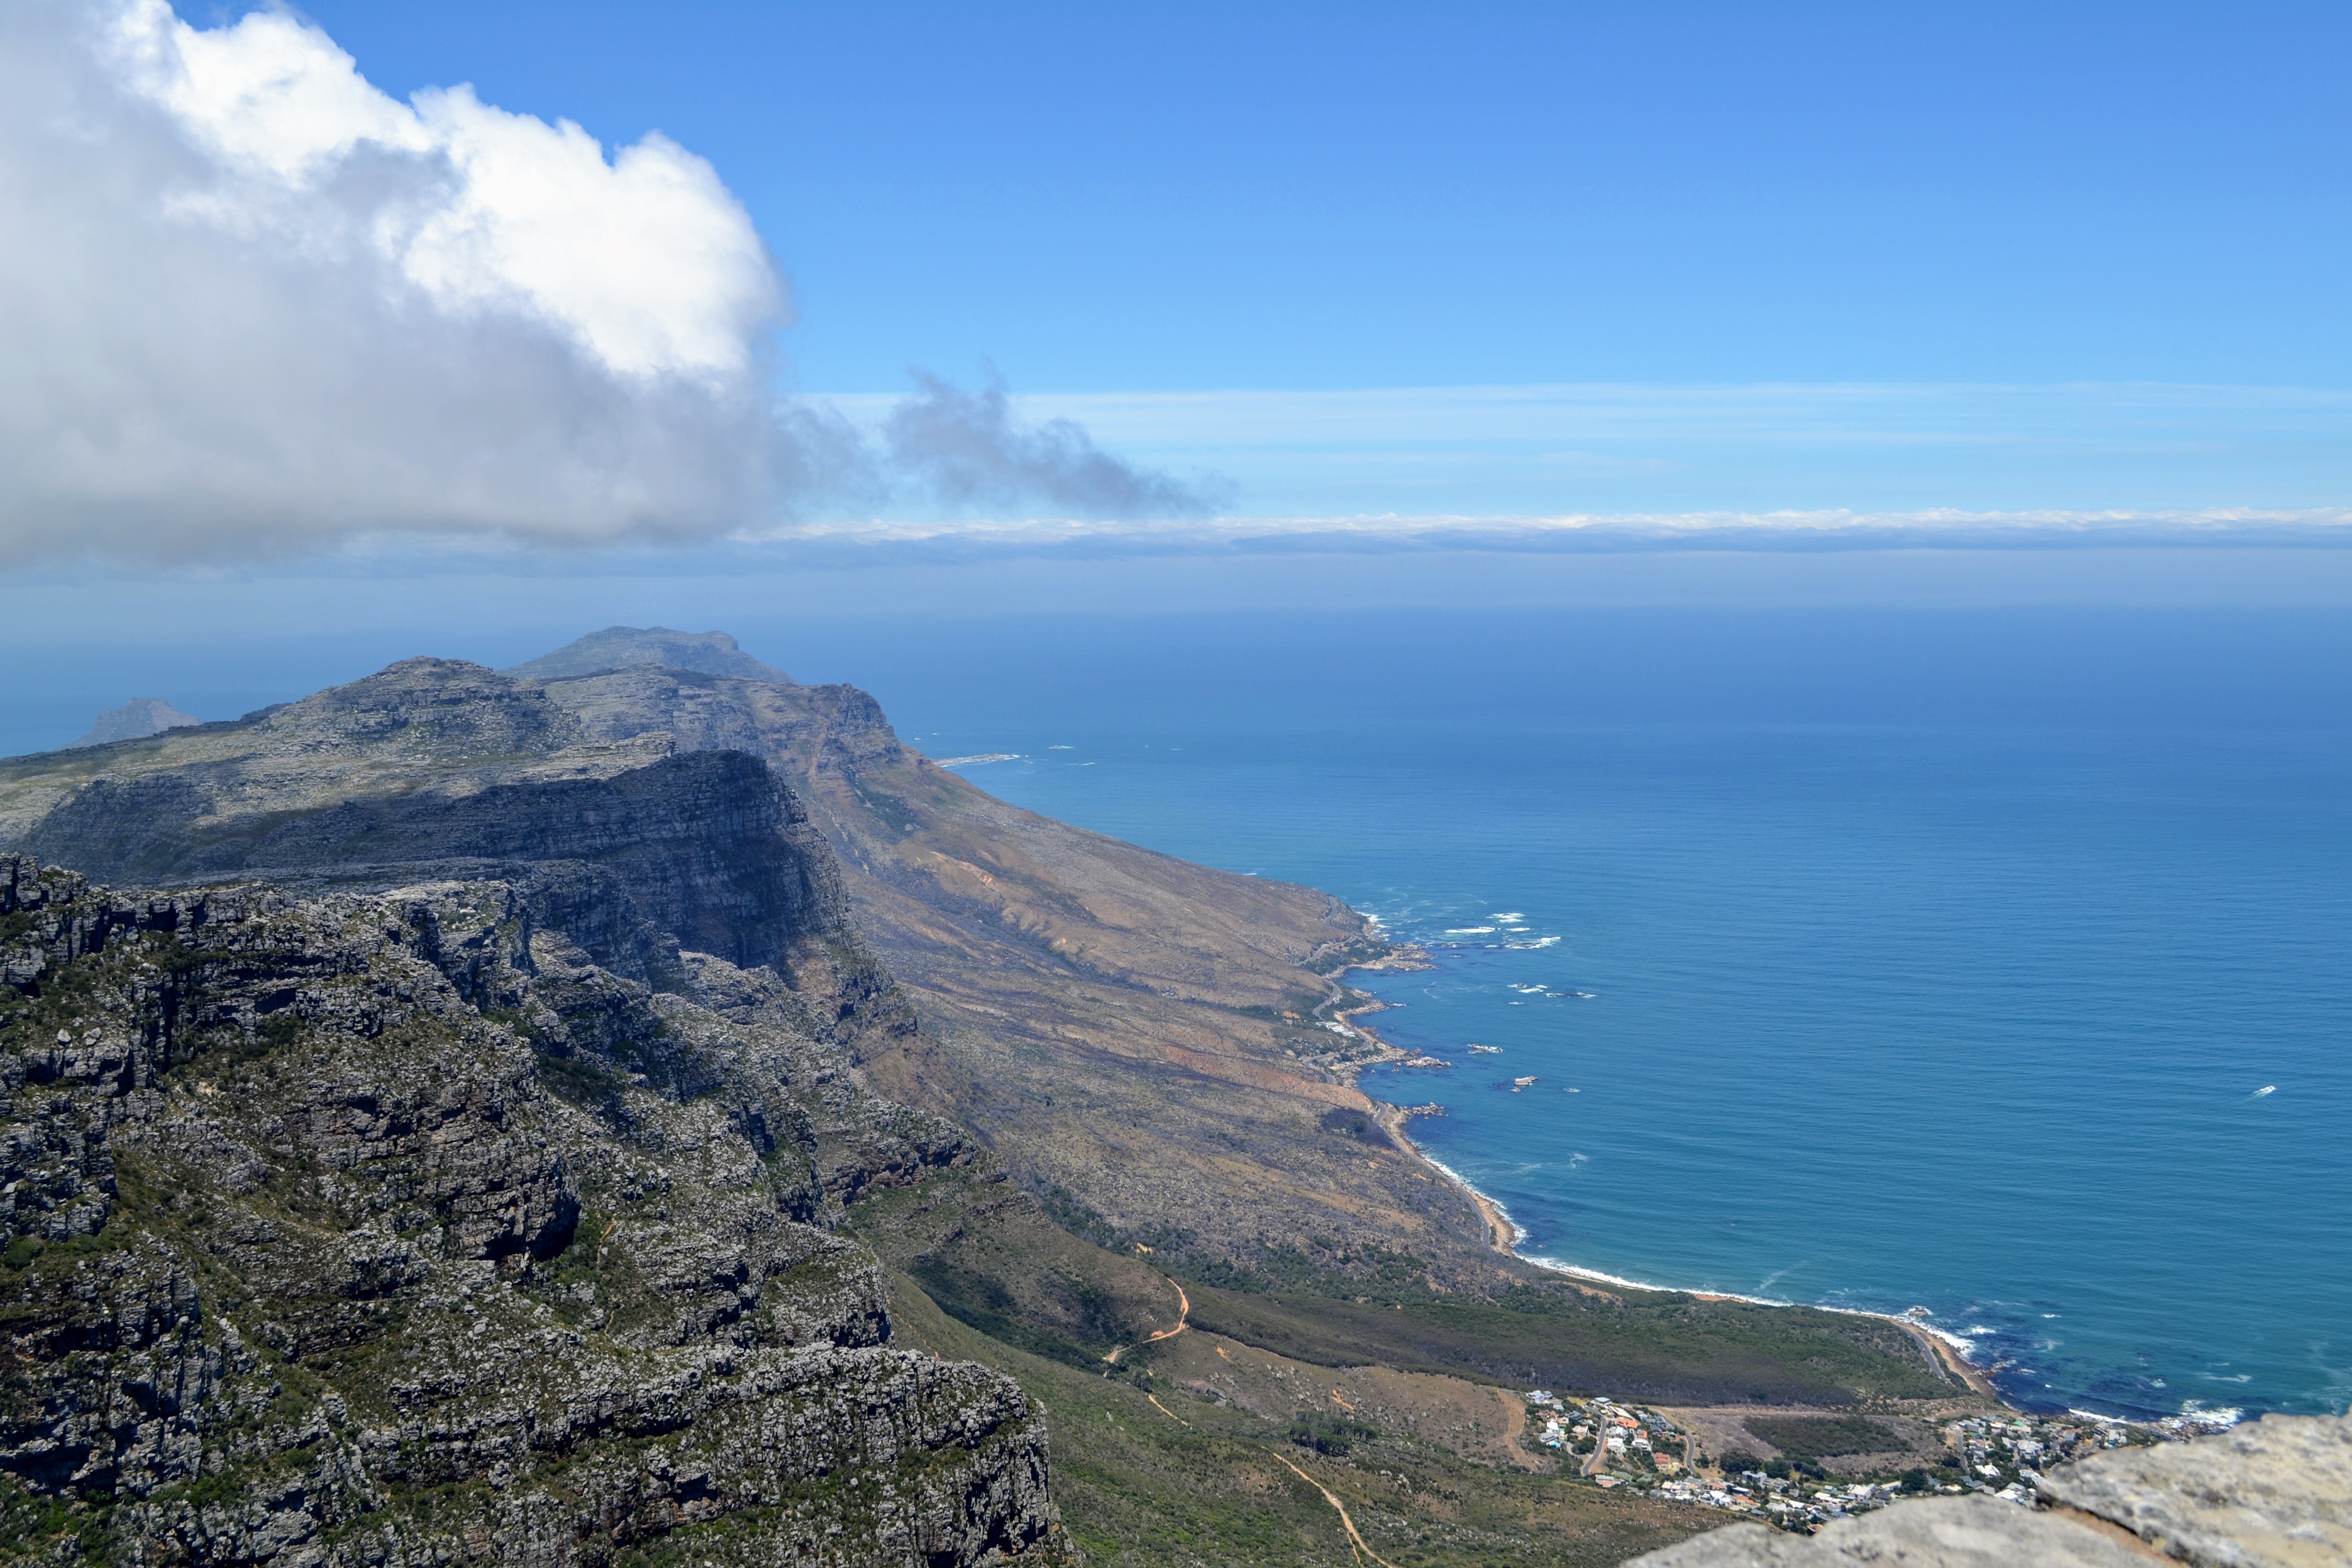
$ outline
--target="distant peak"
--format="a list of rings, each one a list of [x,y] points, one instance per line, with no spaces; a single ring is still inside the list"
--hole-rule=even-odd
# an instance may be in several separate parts
[[[616,626],[587,636],[540,658],[507,668],[501,673],[538,680],[576,678],[629,667],[651,665],[711,675],[793,684],[790,676],[745,652],[731,635],[722,631],[688,633],[664,627],[640,628]]]
[[[200,724],[205,721],[182,711],[160,698],[136,698],[117,708],[99,713],[90,731],[74,742],[68,750],[150,736],[173,729]]]

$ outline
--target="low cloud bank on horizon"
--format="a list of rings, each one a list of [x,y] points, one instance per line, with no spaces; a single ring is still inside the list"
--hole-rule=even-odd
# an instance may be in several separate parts
[[[2235,547],[2352,550],[2352,507],[2288,510],[2251,509],[1975,511],[1948,509],[1873,511],[1837,510],[1444,516],[1387,515],[1221,518],[1209,522],[1097,523],[1048,520],[798,526],[756,541],[741,560],[832,567],[1015,559],[1451,552],[1484,554],[1669,553],[1714,551],[1775,553],[1901,550],[1988,551]]]
[[[1011,505],[1087,518],[1207,515],[1217,494],[1118,460],[1066,419],[1022,424],[997,386],[972,394],[927,377],[876,434],[823,405],[772,397],[772,334],[789,317],[787,289],[746,213],[707,162],[656,132],[612,156],[579,126],[506,112],[457,86],[399,102],[373,87],[325,33],[290,15],[264,9],[221,28],[190,27],[162,0],[0,0],[0,567],[68,558],[199,562],[308,551],[385,533],[573,545],[692,543],[816,515]]]

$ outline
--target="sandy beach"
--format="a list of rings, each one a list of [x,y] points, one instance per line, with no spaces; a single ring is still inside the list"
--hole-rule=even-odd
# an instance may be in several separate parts
[[[1374,1100],[1376,1119],[1398,1148],[1470,1198],[1485,1224],[1489,1246],[1497,1252],[1559,1275],[1564,1281],[1591,1295],[1610,1295],[1597,1281],[1604,1279],[1633,1289],[1691,1296],[1706,1300],[1739,1300],[1776,1307],[1798,1305],[1724,1292],[1693,1290],[1621,1280],[1596,1273],[1590,1277],[1549,1260],[1526,1258],[1516,1250],[1521,1233],[1504,1208],[1458,1173],[1421,1150],[1406,1131],[1407,1119],[1402,1108]],[[1913,1320],[1895,1314],[1855,1311],[1855,1315],[1878,1318],[1900,1327],[1919,1344],[1936,1367],[1971,1391],[2008,1407],[2008,1403],[1987,1375],[1966,1359],[1955,1346]],[[1846,1312],[1852,1309],[1819,1309]]]

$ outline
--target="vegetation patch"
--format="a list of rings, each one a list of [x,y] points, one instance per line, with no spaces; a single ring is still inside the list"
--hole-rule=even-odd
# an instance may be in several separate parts
[[[1099,1568],[1363,1568],[1328,1501],[1285,1464],[1287,1458],[1340,1498],[1373,1549],[1396,1568],[1604,1568],[1721,1523],[1705,1511],[1467,1461],[1418,1437],[1336,1412],[1271,1421],[1233,1405],[1176,1397],[1163,1380],[1137,1384],[1038,1358],[950,1319],[903,1273],[894,1278],[890,1306],[899,1343],[954,1359],[976,1360],[1013,1375],[1049,1413],[1055,1436],[1052,1487],[1071,1542]]]
[[[1300,1361],[1333,1367],[1383,1363],[1404,1370],[1443,1373],[1514,1387],[1544,1386],[1670,1402],[1847,1405],[1869,1397],[1921,1397],[1949,1392],[1923,1368],[1853,1342],[1847,1323],[1831,1314],[1672,1297],[1623,1302],[1543,1298],[1541,1312],[1438,1297],[1413,1300],[1342,1300],[1283,1293],[1244,1294],[1202,1284],[1192,1292],[1193,1325]]]
[[[1287,1435],[1291,1443],[1329,1457],[1346,1457],[1356,1444],[1379,1436],[1379,1429],[1366,1424],[1317,1411],[1303,1413],[1292,1418]]]
[[[1885,1426],[1860,1415],[1750,1416],[1741,1422],[1748,1431],[1793,1459],[1802,1460],[1856,1454],[1896,1451],[1906,1447],[1902,1436]]]
[[[1320,1117],[1320,1125],[1324,1131],[1378,1147],[1389,1147],[1389,1139],[1377,1121],[1364,1112],[1348,1108],[1332,1108]]]

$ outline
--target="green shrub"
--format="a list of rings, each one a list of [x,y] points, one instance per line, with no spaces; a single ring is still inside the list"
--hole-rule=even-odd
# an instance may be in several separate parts
[[[1744,1423],[1749,1432],[1778,1448],[1793,1460],[1805,1461],[1826,1457],[1898,1450],[1906,1447],[1900,1436],[1884,1425],[1856,1415],[1748,1417]]]
[[[1293,1419],[1288,1431],[1289,1441],[1329,1457],[1345,1457],[1355,1443],[1378,1436],[1377,1428],[1318,1411],[1302,1414]]]

